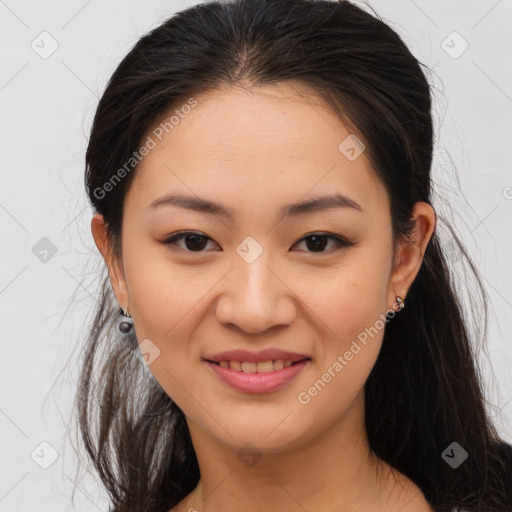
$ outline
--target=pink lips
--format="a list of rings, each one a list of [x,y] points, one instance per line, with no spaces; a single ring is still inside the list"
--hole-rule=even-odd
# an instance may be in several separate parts
[[[218,378],[237,390],[249,393],[262,393],[275,391],[284,386],[297,376],[300,371],[311,362],[310,358],[305,355],[283,351],[276,349],[269,349],[258,352],[251,352],[244,350],[236,350],[219,353],[206,357],[205,361]],[[221,361],[232,361],[256,363],[279,359],[293,361],[292,365],[281,369],[263,373],[247,373],[229,368],[221,367],[218,363]]]
[[[224,368],[212,362],[206,362],[220,379],[238,390],[249,393],[259,393],[275,391],[289,382],[311,361],[306,359],[283,369],[266,373],[246,373],[228,368]]]

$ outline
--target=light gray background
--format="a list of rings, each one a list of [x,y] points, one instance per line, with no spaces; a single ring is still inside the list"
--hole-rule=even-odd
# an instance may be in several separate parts
[[[97,102],[114,68],[139,37],[176,11],[199,2],[193,1],[100,1],[0,1],[0,52],[1,164],[3,184],[0,190],[0,226],[3,240],[0,273],[0,302],[2,338],[0,417],[0,511],[34,511],[107,510],[105,497],[95,479],[90,474],[80,480],[73,505],[70,499],[79,462],[65,436],[77,377],[76,348],[84,333],[82,327],[93,306],[99,258],[90,233],[90,213],[83,186],[84,159],[87,137]],[[437,1],[389,0],[369,4],[400,33],[419,60],[433,67],[437,76],[435,86],[437,144],[434,171],[439,190],[454,208],[454,219],[483,276],[490,301],[491,316],[487,353],[480,358],[487,392],[501,435],[512,443],[512,349],[510,337],[512,326],[512,238],[511,234],[512,206],[511,139],[512,87],[511,44],[512,2],[508,0]],[[57,247],[57,253],[43,263],[31,250],[45,236]],[[47,59],[37,54],[51,49],[52,38],[59,46]],[[52,462],[52,448],[59,456],[46,470],[39,465]],[[459,57],[466,41],[469,46]],[[44,30],[52,36],[39,36]]]

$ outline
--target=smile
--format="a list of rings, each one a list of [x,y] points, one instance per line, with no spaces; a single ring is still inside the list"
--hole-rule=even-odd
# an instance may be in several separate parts
[[[299,361],[295,362],[291,360],[276,359],[263,362],[235,361],[222,361],[218,362],[219,366],[241,372],[248,373],[266,373],[283,369],[283,368],[291,366]]]

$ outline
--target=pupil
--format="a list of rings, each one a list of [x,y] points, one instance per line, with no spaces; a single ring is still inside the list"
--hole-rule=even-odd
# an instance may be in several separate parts
[[[320,235],[311,235],[307,240],[308,249],[312,250],[317,249],[323,250],[325,248],[327,241],[327,237]],[[309,243],[312,239],[313,243],[309,245]]]
[[[188,235],[185,237],[187,249],[192,250],[202,250],[206,244],[206,240],[204,236],[196,234],[191,234],[193,235]],[[191,239],[193,240],[192,244],[187,243]]]

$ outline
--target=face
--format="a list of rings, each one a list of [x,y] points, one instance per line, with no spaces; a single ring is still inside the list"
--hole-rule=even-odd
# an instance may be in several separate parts
[[[191,430],[238,449],[250,441],[265,453],[295,448],[347,420],[354,405],[361,402],[365,382],[379,354],[385,325],[385,314],[394,308],[395,292],[403,297],[419,266],[418,260],[403,258],[401,268],[397,267],[393,248],[389,198],[364,151],[356,159],[347,147],[358,149],[349,139],[339,147],[351,132],[312,92],[298,85],[284,84],[250,90],[224,89],[196,97],[197,105],[169,131],[148,132],[157,143],[140,163],[126,197],[122,230],[122,269],[112,282],[120,305],[129,306],[138,339],[151,352],[149,369],[162,387],[184,412]],[[164,201],[167,195],[183,196],[187,201]],[[206,208],[206,202],[219,206]]]

